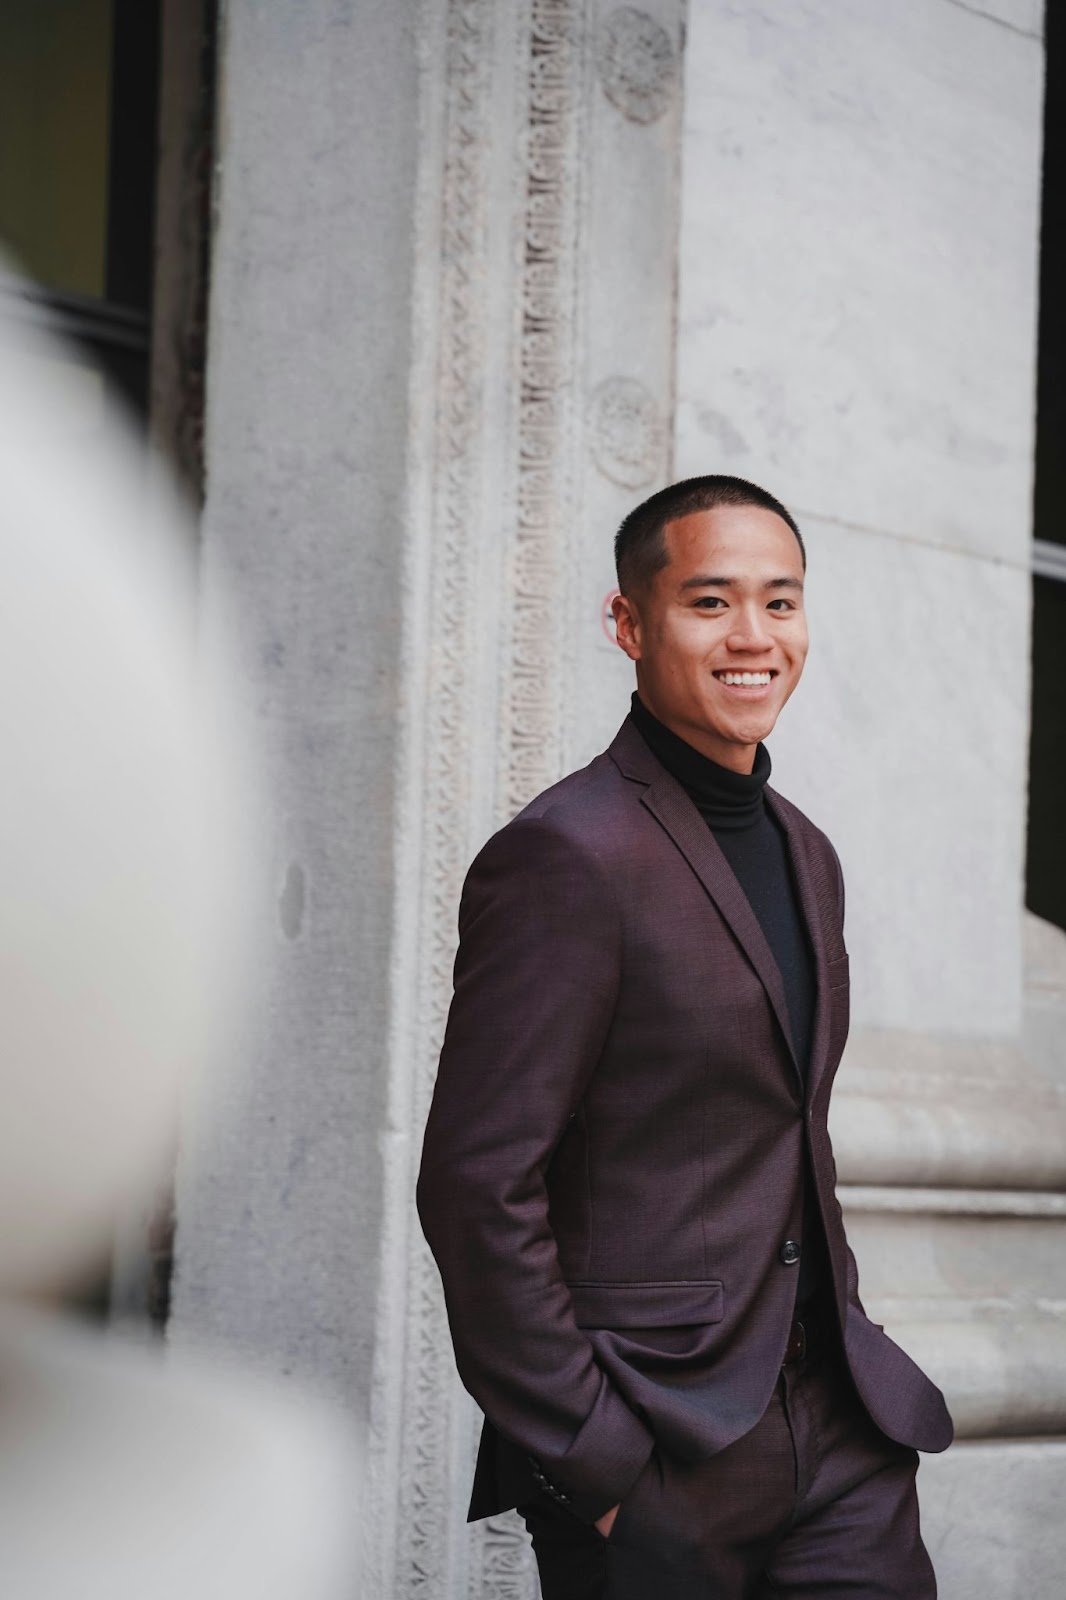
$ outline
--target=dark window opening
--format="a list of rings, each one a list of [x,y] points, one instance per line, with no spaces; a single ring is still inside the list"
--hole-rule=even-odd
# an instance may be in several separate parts
[[[43,325],[67,340],[62,359],[80,424],[115,398],[169,458],[194,498],[200,498],[211,192],[214,155],[216,0],[7,0],[0,8],[0,242],[9,258],[0,267],[0,308],[5,316]],[[130,1316],[163,1327],[168,1316],[174,1211],[165,1178],[149,1226],[67,1295],[67,1305],[91,1317]]]
[[[1066,929],[1066,296],[1062,293],[1066,277],[1066,29],[1061,8],[1049,5],[1046,20],[1047,63],[1038,360],[1038,391],[1034,520],[1032,680],[1026,904],[1034,913]]]
[[[142,422],[148,410],[155,181],[157,154],[160,0],[25,0],[0,8],[0,234],[13,253],[17,278],[3,282],[9,310],[46,324],[71,340],[87,364]]]

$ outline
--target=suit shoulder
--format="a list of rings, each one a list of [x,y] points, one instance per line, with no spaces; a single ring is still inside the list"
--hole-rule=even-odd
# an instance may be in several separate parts
[[[625,814],[629,797],[626,791],[630,788],[606,751],[584,767],[566,776],[527,804],[506,827],[513,828],[538,822],[571,838],[575,844],[596,839],[610,823],[611,818]]]
[[[791,827],[795,828],[803,840],[806,849],[817,865],[832,883],[836,894],[841,919],[843,918],[844,896],[844,878],[839,856],[827,834],[793,803],[768,786],[768,792],[777,808]]]
[[[827,834],[796,805],[767,784],[766,794],[770,795],[776,807],[791,825],[797,828],[807,843],[835,858],[837,853]]]
[[[624,831],[625,819],[631,815],[632,797],[629,786],[605,751],[583,768],[571,773],[533,799],[488,841],[481,854],[507,852],[513,848],[563,851],[577,856],[588,855],[600,861],[611,852],[611,841]]]

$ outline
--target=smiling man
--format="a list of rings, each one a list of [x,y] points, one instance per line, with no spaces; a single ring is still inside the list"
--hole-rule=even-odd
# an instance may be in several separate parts
[[[628,516],[617,536],[617,642],[637,666],[632,711],[607,752],[539,797],[483,848],[464,885],[454,994],[418,1182],[421,1219],[442,1274],[460,1375],[486,1414],[470,1518],[518,1506],[532,1535],[545,1600],[817,1600],[933,1600],[936,1582],[918,1530],[915,1451],[945,1449],[952,1427],[940,1392],[864,1312],[839,1208],[826,1118],[831,1085],[848,1030],[848,976],[840,864],[826,836],[770,786],[765,740],[799,681],[806,657],[805,554],[797,525],[778,500],[744,480],[712,475],[663,489]]]

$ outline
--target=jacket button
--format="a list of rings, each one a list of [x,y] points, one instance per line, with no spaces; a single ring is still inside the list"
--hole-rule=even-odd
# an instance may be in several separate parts
[[[785,1240],[779,1252],[779,1258],[782,1264],[789,1266],[799,1263],[801,1253],[799,1244],[794,1240]]]

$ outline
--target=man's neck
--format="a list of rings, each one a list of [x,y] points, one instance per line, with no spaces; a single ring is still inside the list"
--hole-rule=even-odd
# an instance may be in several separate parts
[[[638,731],[660,763],[684,788],[713,826],[746,827],[757,821],[763,810],[763,791],[770,772],[770,757],[763,744],[755,745],[752,771],[742,773],[726,767],[706,755],[652,713],[637,693],[632,700],[632,719]]]

